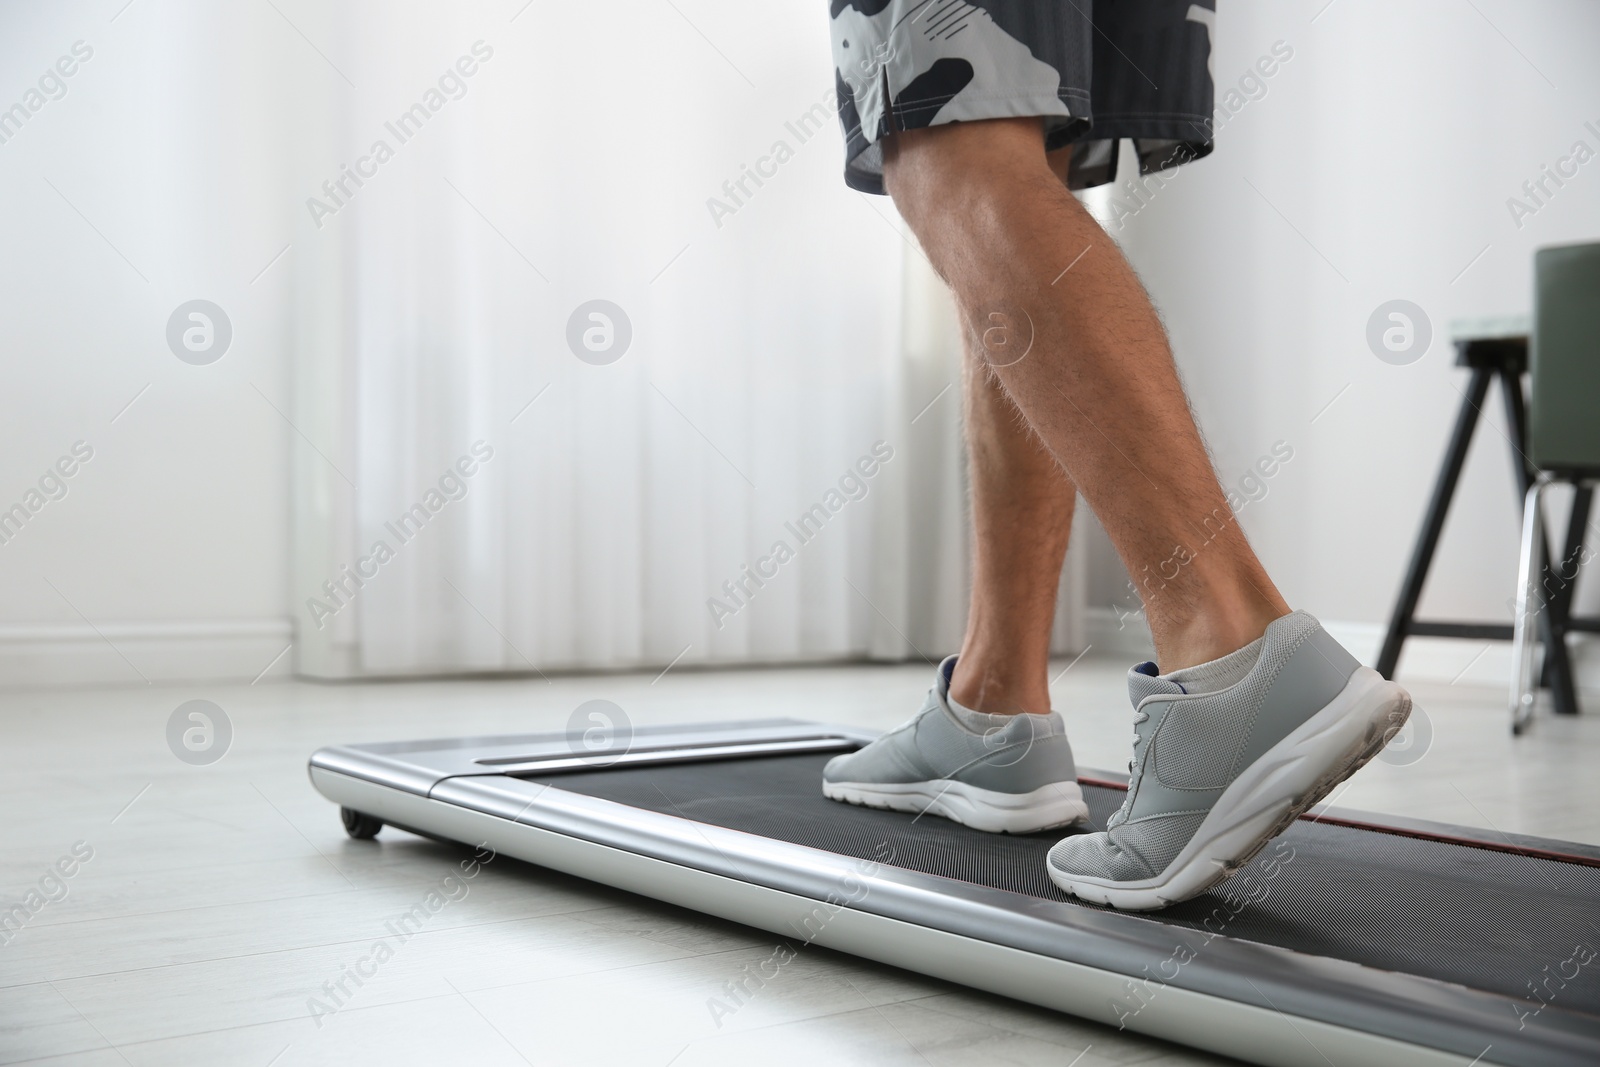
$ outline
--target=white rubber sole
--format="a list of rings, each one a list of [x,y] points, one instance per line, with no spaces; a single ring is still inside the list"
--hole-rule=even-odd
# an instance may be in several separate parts
[[[1115,882],[1068,874],[1046,864],[1051,881],[1068,893],[1091,902],[1127,910],[1152,910],[1195,897],[1227,878],[1250,861],[1269,842],[1340,783],[1371,760],[1404,724],[1411,711],[1411,699],[1404,689],[1365,666],[1355,672],[1339,695],[1245,770],[1220,796],[1190,841],[1160,875],[1141,881]]]
[[[1088,810],[1077,782],[1052,783],[1027,793],[1013,794],[982,789],[957,781],[944,779],[910,783],[823,782],[823,792],[829,799],[864,806],[918,814],[934,814],[977,830],[1000,833],[1027,833],[1063,827],[1088,818]]]

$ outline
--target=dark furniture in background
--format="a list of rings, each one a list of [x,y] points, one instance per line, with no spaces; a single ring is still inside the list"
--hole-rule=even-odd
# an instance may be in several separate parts
[[[1600,478],[1600,243],[1541,249],[1535,256],[1536,292],[1534,316],[1452,324],[1458,366],[1470,369],[1469,381],[1391,618],[1375,669],[1392,679],[1406,639],[1414,636],[1513,641],[1512,730],[1519,734],[1528,721],[1534,704],[1533,645],[1536,639],[1544,646],[1538,686],[1550,688],[1554,712],[1570,716],[1580,711],[1565,635],[1574,632],[1600,632],[1600,618],[1574,616],[1572,607],[1579,566],[1591,551],[1584,544],[1595,480]],[[1492,384],[1499,380],[1518,498],[1523,508],[1523,532],[1514,621],[1509,623],[1417,619],[1417,607],[1473,435]],[[1575,485],[1573,505],[1560,555],[1552,562],[1542,523],[1542,491],[1559,481]],[[1532,374],[1531,395],[1525,400],[1521,376]]]

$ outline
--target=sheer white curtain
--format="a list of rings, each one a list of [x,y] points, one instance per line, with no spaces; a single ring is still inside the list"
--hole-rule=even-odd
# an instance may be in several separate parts
[[[392,674],[938,655],[955,648],[965,613],[966,522],[960,469],[957,355],[949,303],[887,203],[843,188],[825,16],[812,2],[775,5],[751,20],[746,4],[625,0],[605,5],[469,4],[444,11],[356,5],[327,26],[356,85],[303,153],[335,179],[385,139],[394,150],[321,219],[302,265],[299,411],[334,444],[326,457],[297,454],[297,598],[302,670],[327,674]],[[619,306],[632,327],[628,350],[607,366],[584,362],[568,347],[568,318],[593,299]],[[392,126],[415,103],[440,105],[412,126]]]

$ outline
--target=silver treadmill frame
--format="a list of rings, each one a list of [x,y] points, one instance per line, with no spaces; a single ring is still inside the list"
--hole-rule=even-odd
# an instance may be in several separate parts
[[[323,747],[309,759],[310,781],[325,798],[403,829],[493,849],[501,854],[799,940],[1255,1063],[1287,1067],[1311,1062],[1439,1065],[1477,1063],[1555,1065],[1600,1063],[1600,1029],[1594,1016],[1546,1003],[1533,1025],[1519,1030],[1514,998],[1224,936],[1212,938],[1169,979],[1148,981],[1144,1007],[1120,1021],[1113,1002],[1151,977],[1179,946],[1175,928],[1136,914],[1102,911],[897,868],[603,800],[513,775],[854,747],[877,734],[850,726],[773,720],[637,728],[625,752],[599,757],[581,755],[562,733]],[[1422,829],[1414,820],[1392,820],[1397,829]]]

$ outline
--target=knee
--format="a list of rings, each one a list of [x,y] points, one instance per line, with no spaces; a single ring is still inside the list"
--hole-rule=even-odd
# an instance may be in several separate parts
[[[884,179],[886,188],[903,217],[918,233],[935,212],[947,218],[952,211],[967,211],[1011,184],[1044,181],[1060,185],[1044,150],[1042,122],[1034,117],[952,123],[891,134],[884,144]]]

